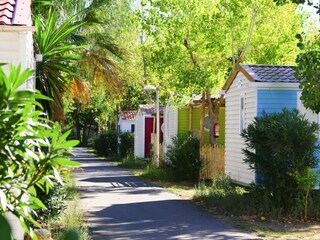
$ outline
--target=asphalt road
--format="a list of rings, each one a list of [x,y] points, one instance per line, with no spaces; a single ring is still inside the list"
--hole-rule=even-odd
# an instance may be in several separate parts
[[[145,182],[141,179],[133,176],[127,171],[117,167],[113,166],[97,157],[88,154],[84,148],[74,148],[74,159],[82,164],[81,169],[75,171],[73,175],[80,193],[80,205],[87,213],[88,220],[93,240],[105,240],[109,239],[118,240],[130,240],[137,239],[141,240],[162,239],[214,239],[218,240],[231,239],[260,239],[243,232],[227,224],[221,222],[217,220],[211,215],[198,208],[193,204],[161,188]]]

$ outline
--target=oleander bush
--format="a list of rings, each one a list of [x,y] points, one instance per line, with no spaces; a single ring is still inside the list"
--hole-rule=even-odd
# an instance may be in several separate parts
[[[186,180],[195,181],[199,180],[200,171],[201,167],[200,150],[200,143],[198,137],[194,136],[192,132],[187,132],[177,136],[172,139],[172,145],[168,147],[168,150],[166,156],[167,160],[170,164],[173,170],[175,177],[179,180]]]
[[[10,72],[7,76],[0,67],[0,167],[0,221],[5,222],[4,217],[9,211],[18,217],[22,226],[32,236],[34,235],[32,230],[31,225],[40,226],[34,219],[35,209],[46,208],[44,204],[39,198],[36,188],[37,187],[48,193],[55,184],[63,184],[59,170],[67,166],[78,165],[77,163],[68,160],[69,153],[68,149],[78,143],[78,141],[66,141],[70,131],[61,135],[59,124],[50,122],[45,116],[42,111],[42,105],[37,101],[41,99],[50,100],[50,99],[42,95],[37,90],[23,89],[20,87],[34,73],[30,70],[21,71],[21,66],[15,67],[10,66]],[[5,235],[9,228],[1,229],[1,234]],[[2,227],[7,225],[1,224]]]
[[[284,109],[279,113],[262,113],[260,117],[256,117],[253,123],[248,126],[241,134],[245,141],[246,147],[243,151],[245,155],[244,162],[249,164],[250,168],[254,169],[258,174],[258,182],[262,188],[266,190],[268,194],[266,195],[270,202],[280,211],[284,213],[294,213],[301,214],[303,211],[305,218],[308,210],[308,203],[310,200],[310,193],[316,184],[318,173],[314,170],[318,165],[318,160],[316,156],[320,146],[316,145],[317,139],[316,134],[319,129],[319,125],[310,122],[296,110],[291,111]]]

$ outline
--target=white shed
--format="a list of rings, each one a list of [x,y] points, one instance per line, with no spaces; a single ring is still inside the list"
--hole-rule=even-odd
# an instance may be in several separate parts
[[[149,154],[150,150],[151,136],[152,133],[156,133],[156,121],[155,110],[154,105],[142,104],[144,105],[139,105],[139,108],[137,112],[135,122],[134,149],[134,153],[135,157],[143,158],[147,158]],[[163,122],[163,118],[161,115],[163,111],[163,107],[160,106],[160,126],[161,126]],[[163,137],[163,135],[161,131],[160,138],[160,142],[162,141]]]
[[[119,114],[118,125],[118,130],[121,132],[135,132],[135,125],[136,111],[123,111]]]
[[[12,1],[0,1],[0,63],[9,63],[3,67],[6,73],[9,71],[9,64],[16,65],[21,64],[22,70],[27,68],[35,70],[35,57],[33,43],[33,33],[37,29],[32,25],[31,12],[31,0]],[[35,88],[35,79],[36,78],[32,77],[24,84],[23,88]]]
[[[232,180],[241,184],[246,185],[256,181],[258,176],[247,164],[243,162],[244,156],[242,149],[246,147],[244,141],[239,134],[257,117],[264,111],[267,113],[280,112],[283,108],[292,109],[296,108],[301,112],[306,114],[310,120],[319,122],[319,118],[310,111],[305,109],[300,100],[301,91],[298,80],[295,77],[295,72],[293,66],[265,65],[252,64],[250,65],[238,65],[223,87],[226,92],[225,101],[226,99],[226,114],[225,119],[226,123],[225,130],[225,171],[226,175],[230,176]]]

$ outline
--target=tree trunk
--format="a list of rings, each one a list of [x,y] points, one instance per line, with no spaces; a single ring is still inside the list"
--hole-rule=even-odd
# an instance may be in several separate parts
[[[75,105],[76,107],[75,113],[74,115],[75,121],[76,135],[76,139],[80,141],[81,143],[81,130],[79,116],[79,104],[77,101]]]
[[[200,142],[200,146],[203,145],[203,140],[204,130],[204,126],[205,110],[205,92],[202,92],[202,100],[201,111],[202,109],[201,114],[200,130],[199,138]]]
[[[211,99],[211,95],[209,90],[207,90],[206,93],[206,97],[208,104],[209,113],[210,125],[209,137],[210,145],[213,146],[214,146],[215,142],[214,129],[216,122],[217,124],[218,118],[216,112],[217,105],[216,107],[216,105],[212,103]]]

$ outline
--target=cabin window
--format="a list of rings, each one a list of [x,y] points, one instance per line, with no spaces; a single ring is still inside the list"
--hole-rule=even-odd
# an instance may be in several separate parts
[[[245,127],[245,95],[241,95],[240,100],[240,132],[241,134],[244,129]]]

